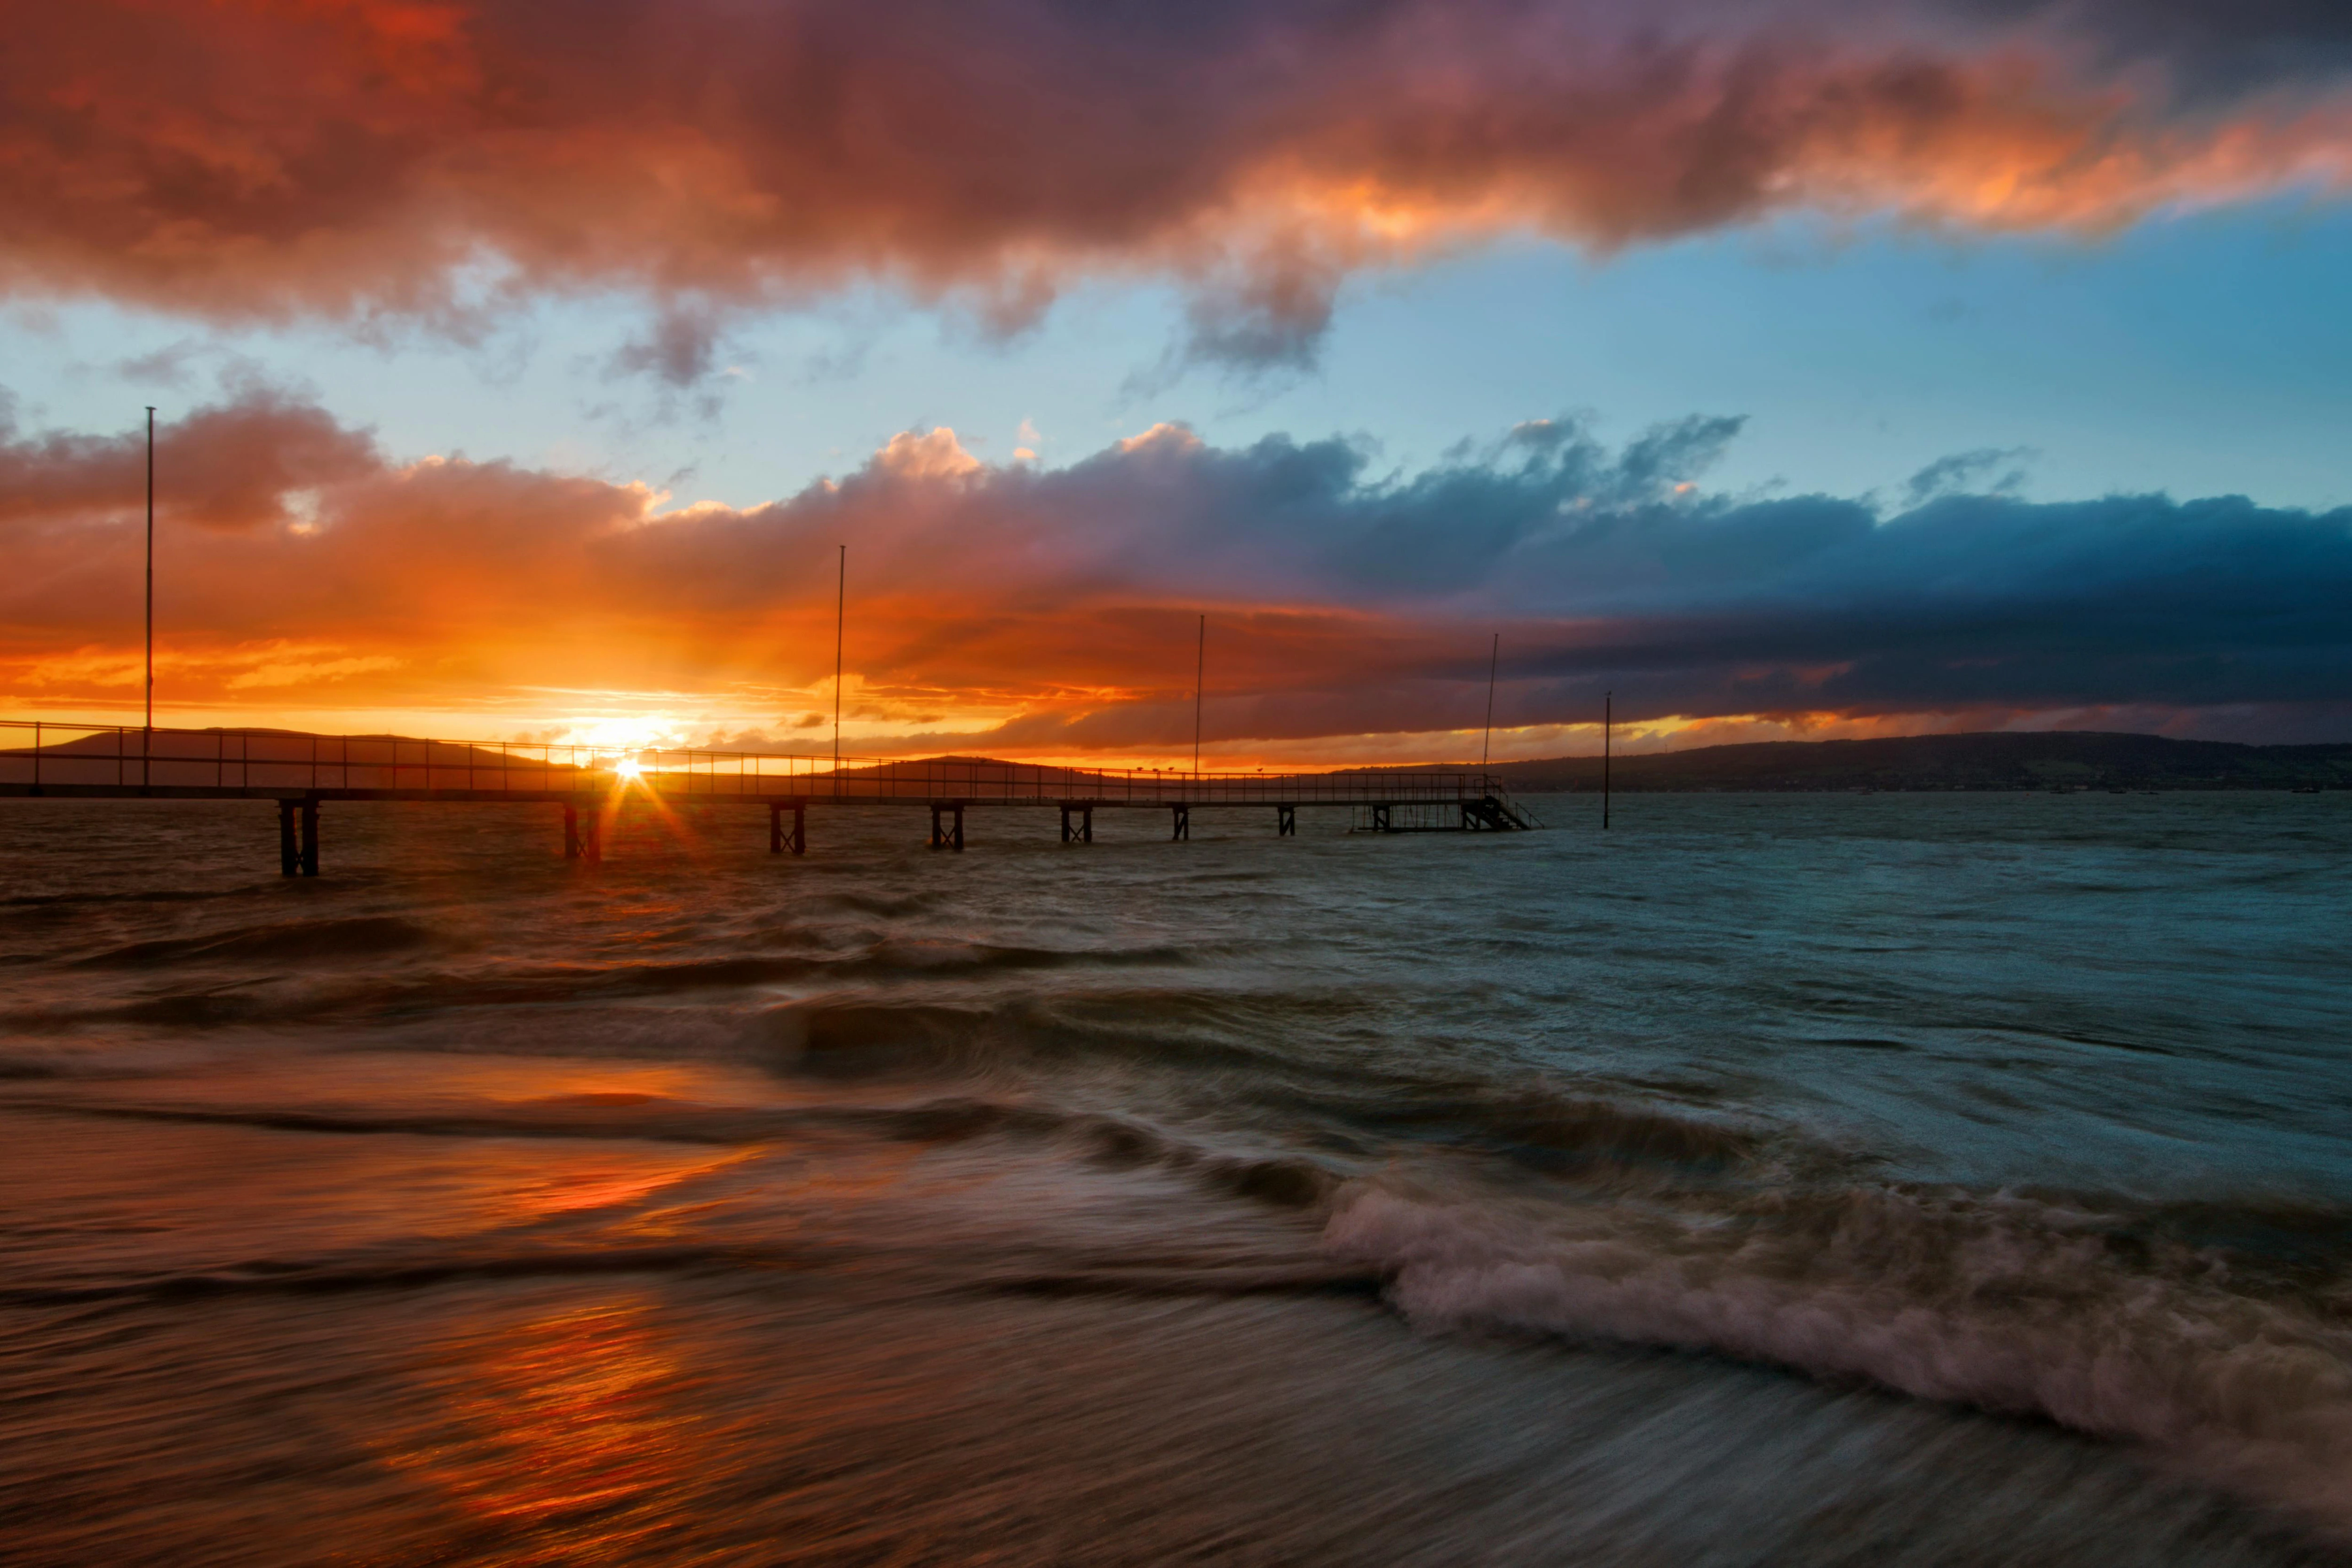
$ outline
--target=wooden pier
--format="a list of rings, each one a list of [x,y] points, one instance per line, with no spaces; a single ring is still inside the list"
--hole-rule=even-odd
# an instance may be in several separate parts
[[[1323,773],[1210,773],[1145,769],[1094,770],[977,759],[871,760],[698,749],[620,750],[583,744],[457,742],[389,736],[333,736],[267,730],[169,729],[0,720],[0,796],[70,799],[268,800],[278,803],[281,872],[290,877],[320,874],[320,807],[328,802],[380,801],[551,805],[561,808],[564,855],[587,862],[601,859],[603,822],[633,790],[671,803],[729,804],[768,810],[771,854],[806,854],[809,814],[817,807],[882,803],[929,808],[931,848],[961,852],[968,809],[1024,806],[1058,809],[1064,844],[1091,844],[1097,810],[1165,811],[1173,840],[1188,839],[1194,809],[1262,811],[1278,837],[1294,836],[1300,805],[1349,805],[1358,831],[1521,831],[1541,826],[1486,771],[1362,767]]]

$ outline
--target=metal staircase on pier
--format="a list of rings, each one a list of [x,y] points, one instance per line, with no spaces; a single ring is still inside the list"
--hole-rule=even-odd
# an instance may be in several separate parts
[[[1512,799],[1500,784],[1488,780],[1485,793],[1444,801],[1378,801],[1356,805],[1350,832],[1369,833],[1529,831],[1544,826],[1528,808]]]

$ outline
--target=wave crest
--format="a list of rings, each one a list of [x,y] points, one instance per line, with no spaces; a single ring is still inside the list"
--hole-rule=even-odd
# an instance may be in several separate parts
[[[1709,1352],[2000,1413],[2040,1416],[2089,1434],[2146,1445],[2157,1456],[2260,1501],[2286,1506],[2352,1541],[2352,1301],[2337,1285],[2314,1290],[2249,1277],[2224,1253],[2154,1237],[2107,1214],[2039,1199],[1873,1187],[1776,1194],[1696,1210],[1453,1197],[1365,1181],[1340,1194],[1326,1227],[1325,1246],[1337,1258],[1381,1271],[1393,1303],[1421,1329],[1508,1331]]]

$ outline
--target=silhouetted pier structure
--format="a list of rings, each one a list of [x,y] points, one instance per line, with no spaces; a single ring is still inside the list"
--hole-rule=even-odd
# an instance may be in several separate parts
[[[1323,773],[1209,773],[1146,769],[1089,769],[977,759],[872,760],[698,749],[625,750],[587,744],[459,742],[387,736],[333,736],[266,730],[195,730],[0,721],[0,795],[69,799],[269,800],[278,803],[281,871],[288,876],[319,874],[320,805],[331,802],[375,801],[552,805],[561,807],[565,856],[592,862],[601,859],[604,826],[633,789],[669,803],[730,804],[768,810],[771,853],[805,854],[812,806],[892,803],[929,808],[931,848],[962,851],[967,809],[990,806],[1057,807],[1063,843],[1091,843],[1097,809],[1167,811],[1173,840],[1188,839],[1195,808],[1266,811],[1278,836],[1294,836],[1300,805],[1349,805],[1356,831],[1517,831],[1539,826],[1486,771],[1362,767]]]

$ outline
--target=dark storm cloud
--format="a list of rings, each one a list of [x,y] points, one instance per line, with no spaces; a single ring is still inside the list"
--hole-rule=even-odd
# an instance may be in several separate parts
[[[1704,584],[1683,573],[1641,613],[1612,615],[1597,635],[1559,642],[1528,657],[1528,668],[1556,681],[1555,699],[1573,707],[1583,690],[1611,681],[1633,716],[1788,710],[1864,713],[2137,704],[2186,707],[2252,702],[2339,702],[2352,697],[2352,621],[2342,609],[2352,591],[2352,510],[2322,514],[2260,508],[2238,497],[2190,502],[2144,495],[2061,505],[1959,496],[1880,522],[1857,505],[1825,499],[1727,509],[1709,518],[1649,519],[1650,558],[1660,562],[1704,539],[1709,551],[1748,541],[1744,571]],[[1551,607],[1596,605],[1617,596],[1591,577],[1573,595],[1557,591],[1592,563],[1570,547],[1524,579],[1553,584]],[[1627,577],[1623,555],[1593,577]]]
[[[2036,23],[2084,41],[2108,62],[2156,61],[2195,97],[2208,100],[2328,81],[2352,69],[2352,8],[2336,0],[1952,0],[1962,13],[2004,26]]]

